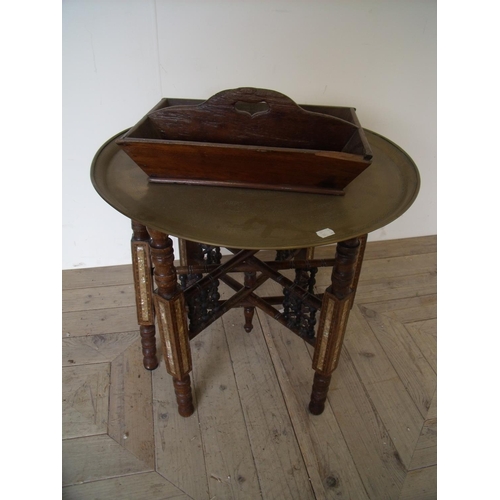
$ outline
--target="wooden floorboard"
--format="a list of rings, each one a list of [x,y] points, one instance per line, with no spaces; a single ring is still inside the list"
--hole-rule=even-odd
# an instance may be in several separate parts
[[[193,377],[197,393],[198,416],[201,432],[209,492],[209,498],[261,498],[260,484],[236,382],[222,321],[218,321],[196,338],[192,351],[194,370]]]
[[[351,315],[339,366],[333,376],[325,411],[321,416],[312,416],[307,409],[313,375],[311,346],[262,312],[256,312],[251,333],[244,332],[243,310],[233,309],[191,341],[195,413],[186,419],[178,415],[174,391],[163,361],[152,373],[143,368],[135,308],[131,265],[63,271],[62,317],[63,499],[183,499],[205,500],[236,499],[435,499],[436,495],[437,445],[437,363],[436,236],[368,243],[355,302]],[[315,291],[322,292],[329,285],[330,269],[319,269]],[[267,282],[257,293],[264,295],[280,294],[277,283]],[[316,257],[334,256],[334,246],[316,249]]]
[[[259,311],[258,315],[263,329],[270,353],[276,368],[277,377],[282,389],[298,443],[301,450],[316,498],[335,498],[360,499],[369,498],[364,487],[345,438],[330,406],[326,405],[325,411],[319,419],[309,413],[307,409],[311,388],[313,373],[311,369],[312,363],[308,348],[304,341],[297,337],[280,325],[276,325],[270,318]]]
[[[241,309],[232,309],[223,318],[223,323],[243,414],[255,464],[263,499],[284,497],[289,499],[306,500],[315,498],[309,481],[306,467],[298,445],[291,420],[275,372],[274,366],[265,341],[259,320],[254,321],[254,327],[250,334],[241,329],[243,315]]]
[[[70,486],[63,488],[62,500],[80,500],[118,498],[130,500],[188,500],[190,497],[184,494],[171,483],[154,472],[142,473],[102,480]]]
[[[153,405],[156,464],[156,471],[193,499],[209,500],[209,493],[208,482],[200,423],[198,411],[190,418],[183,418],[178,413],[175,395],[171,377],[166,372],[164,361],[160,360],[158,368],[152,372],[153,384]],[[193,382],[195,408],[199,407],[196,399],[197,387]]]

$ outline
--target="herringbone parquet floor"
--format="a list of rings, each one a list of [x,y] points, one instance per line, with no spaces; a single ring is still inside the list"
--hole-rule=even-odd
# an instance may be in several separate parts
[[[327,406],[323,416],[310,416],[307,409],[312,380],[311,347],[266,315],[256,314],[252,333],[243,331],[243,312],[239,309],[231,311],[192,341],[195,414],[186,420],[177,414],[172,384],[162,362],[155,372],[144,371],[135,312],[131,266],[63,271],[63,498],[70,499],[212,500],[229,499],[431,499],[436,497],[436,236],[368,243],[356,300],[350,318],[340,365],[333,377]],[[318,272],[317,288],[320,292],[327,286],[330,270]],[[270,296],[279,293],[272,283],[265,283]],[[331,248],[321,250],[333,255]]]

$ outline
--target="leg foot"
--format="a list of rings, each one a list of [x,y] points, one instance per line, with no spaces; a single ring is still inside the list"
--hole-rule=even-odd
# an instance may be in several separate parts
[[[331,375],[325,376],[315,373],[309,408],[310,413],[315,415],[319,415],[323,413],[328,392],[329,386],[331,379]]]
[[[249,332],[254,328],[252,323],[255,309],[255,307],[249,306],[244,308],[244,313],[245,323],[244,328],[246,332]],[[244,283],[245,287],[251,287],[255,284],[256,280],[256,271],[244,272]]]
[[[144,367],[148,370],[152,370],[156,369],[158,365],[158,361],[156,355],[156,348],[155,329],[155,325],[141,325],[140,330],[143,358],[143,363]]]
[[[244,328],[246,332],[250,332],[253,328],[252,319],[253,321],[254,312],[255,308],[253,307],[245,307],[244,310],[245,323]]]
[[[173,383],[177,401],[179,414],[184,417],[190,417],[194,412],[194,408],[192,398],[192,393],[191,389],[190,376],[186,375],[182,380],[179,380],[174,377],[173,379]]]

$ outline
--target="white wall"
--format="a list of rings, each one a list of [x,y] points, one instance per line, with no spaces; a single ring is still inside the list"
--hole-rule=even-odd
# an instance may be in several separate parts
[[[89,170],[93,156],[102,143],[116,133],[134,124],[163,97],[206,98],[223,89],[245,86],[269,88],[285,93],[298,103],[354,106],[363,126],[390,138],[404,149],[418,165],[422,179],[420,195],[408,212],[390,225],[370,235],[370,241],[436,234],[436,1],[396,0],[265,1],[225,0],[186,1],[175,0],[64,0],[63,5],[63,269],[130,263],[129,244],[131,231],[129,221],[101,200],[90,183]]]

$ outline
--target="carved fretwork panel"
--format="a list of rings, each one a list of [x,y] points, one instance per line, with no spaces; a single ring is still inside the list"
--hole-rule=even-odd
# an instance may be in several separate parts
[[[201,279],[203,275],[201,274],[181,274],[183,275],[179,275],[179,279],[180,285],[182,290],[184,290]]]
[[[219,247],[216,247],[208,245],[193,243],[189,242],[190,244],[188,259],[189,259],[189,264],[196,264],[198,265],[203,264],[207,265],[220,264],[222,255]],[[184,290],[202,278],[203,274],[184,274],[179,276],[180,286]]]
[[[291,249],[293,250],[277,250],[275,260],[278,261],[283,261],[290,260],[294,255],[296,251],[296,250]]]
[[[313,339],[315,335],[315,327],[317,322],[316,317],[317,309],[308,304],[305,304],[300,297],[291,293],[291,288],[283,288],[283,313],[285,318],[291,326],[299,331],[300,335],[309,339]],[[312,294],[314,293],[315,277],[318,268],[312,268],[308,271],[300,269],[295,270],[295,275],[294,285],[302,288]]]
[[[220,264],[221,260],[221,254],[220,247],[216,247],[208,245],[200,244],[201,251],[203,256],[203,261],[207,264]]]
[[[219,303],[220,295],[218,289],[220,280],[212,279],[204,286],[199,287],[196,293],[190,296],[187,300],[189,326],[189,330],[193,331],[197,329],[199,325],[205,323],[219,307]],[[188,255],[189,262],[198,265],[218,265],[221,261],[221,254],[220,247],[216,247],[202,244],[193,244]],[[183,290],[196,283],[203,277],[203,274],[185,274],[180,276],[180,283]]]
[[[214,313],[218,310],[220,295],[218,290],[219,284],[219,279],[211,279],[207,285],[199,288],[198,292],[187,299],[189,325],[189,330],[192,331],[196,330],[200,324],[206,323]]]

